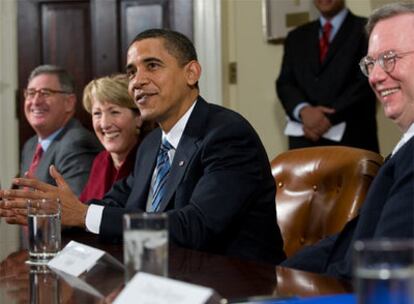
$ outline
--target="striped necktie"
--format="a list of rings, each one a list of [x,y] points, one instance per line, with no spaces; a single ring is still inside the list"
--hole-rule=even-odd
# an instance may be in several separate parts
[[[162,200],[166,190],[165,186],[167,181],[170,170],[170,162],[168,154],[169,150],[173,149],[173,146],[168,142],[166,138],[164,138],[158,153],[157,159],[156,170],[156,174],[155,181],[152,188],[153,200],[150,209],[151,212],[156,212],[159,208],[161,200]]]

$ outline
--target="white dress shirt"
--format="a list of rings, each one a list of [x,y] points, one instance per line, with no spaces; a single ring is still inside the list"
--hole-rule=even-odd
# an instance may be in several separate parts
[[[391,157],[394,156],[397,151],[406,143],[410,140],[413,135],[414,137],[414,122],[403,135],[399,142],[397,144],[394,148],[392,152]]]

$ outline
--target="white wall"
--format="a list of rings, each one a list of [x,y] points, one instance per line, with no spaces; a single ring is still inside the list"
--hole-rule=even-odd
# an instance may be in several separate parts
[[[17,86],[16,41],[16,0],[8,0],[6,1],[0,1],[0,180],[2,185],[6,186],[10,185],[11,178],[18,172],[18,166],[17,121],[15,117],[15,91]],[[18,249],[18,241],[17,243],[18,233],[16,227],[6,224],[0,218],[0,238],[5,246],[0,246],[0,262],[10,253]],[[0,290],[0,303],[7,303],[11,300],[4,292]]]
[[[218,104],[222,104],[223,97],[222,78],[222,64],[221,31],[221,0],[211,0],[207,1],[203,0],[194,0],[194,42],[197,52],[199,60],[202,66],[202,73],[199,84],[201,94],[207,101]]]
[[[285,150],[288,142],[282,132],[284,125],[284,113],[280,104],[276,99],[274,81],[279,70],[283,50],[280,45],[272,45],[265,42],[262,27],[262,0],[228,0],[223,2],[228,18],[223,23],[223,28],[228,38],[224,46],[228,62],[236,62],[238,70],[237,84],[233,85],[227,84],[225,96],[229,99],[227,105],[239,112],[248,119],[257,131],[263,142],[270,158]]]
[[[15,100],[17,84],[17,45],[16,34],[17,30],[16,15],[16,0],[9,0],[5,1],[0,1],[0,92],[0,181],[2,186],[9,186],[12,177],[16,175],[18,171],[18,133],[15,109]]]

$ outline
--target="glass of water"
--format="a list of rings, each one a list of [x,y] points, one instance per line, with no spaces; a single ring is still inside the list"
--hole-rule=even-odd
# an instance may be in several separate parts
[[[131,279],[137,271],[141,271],[162,276],[166,276],[168,271],[168,218],[166,213],[141,213],[137,214],[128,214],[124,215],[124,231],[123,235],[124,241],[124,263],[126,267],[125,280],[127,282]]]
[[[42,199],[36,199],[28,200],[28,219],[29,241],[29,253],[30,259],[27,263],[31,264],[45,264],[59,252],[61,248],[61,218],[60,203],[58,199],[51,199],[46,198]]]
[[[414,239],[401,240],[379,239],[380,240],[357,241],[354,245],[354,279],[358,302],[360,304],[405,304],[414,303]]]
[[[56,273],[49,269],[47,265],[31,265],[29,277],[30,281],[30,303],[46,304],[57,304],[61,303],[59,298],[60,296],[60,286],[59,277]]]

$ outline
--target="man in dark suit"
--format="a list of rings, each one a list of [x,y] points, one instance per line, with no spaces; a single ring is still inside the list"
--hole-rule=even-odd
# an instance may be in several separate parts
[[[62,202],[62,224],[85,227],[92,232],[99,233],[101,238],[112,241],[122,238],[122,215],[128,212],[164,212],[168,213],[170,238],[173,243],[190,248],[277,264],[284,259],[283,243],[276,219],[275,200],[275,186],[266,152],[258,136],[250,124],[237,113],[219,106],[209,104],[199,95],[198,82],[201,72],[194,47],[190,40],[181,34],[167,30],[156,29],[146,31],[138,35],[129,47],[127,57],[127,72],[130,81],[129,90],[140,110],[143,119],[157,122],[160,127],[147,136],[138,149],[134,171],[129,177],[115,184],[102,200],[89,201],[89,206],[82,205],[70,191],[55,169],[50,169],[60,188],[51,187],[33,180],[17,180],[18,184],[30,186],[46,192],[51,196],[59,196]],[[36,197],[37,192],[8,191],[2,195]]]
[[[378,152],[378,145],[376,119],[376,103],[375,96],[370,89],[367,81],[360,71],[358,65],[359,60],[366,54],[367,44],[363,29],[366,19],[354,15],[345,8],[345,0],[313,0],[321,15],[319,19],[299,27],[289,33],[285,42],[284,56],[280,73],[276,83],[277,93],[288,118],[288,124],[284,133],[289,136],[289,149],[323,145],[344,145],[362,148]]]
[[[406,238],[414,238],[414,101],[414,78],[412,72],[414,68],[414,41],[411,36],[414,29],[414,4],[401,4],[395,3],[382,7],[375,11],[369,19],[367,26],[369,37],[368,55],[361,60],[361,69],[368,78],[371,86],[384,108],[385,115],[396,123],[403,133],[403,137],[394,149],[391,158],[386,161],[371,185],[365,201],[357,217],[349,222],[339,234],[325,239],[313,246],[306,247],[296,255],[284,262],[284,266],[348,277],[352,277],[352,257],[353,245],[356,240],[387,238],[401,239]]]
[[[47,183],[55,184],[54,180],[49,173],[49,167],[53,164],[60,172],[76,194],[80,194],[88,178],[91,165],[96,154],[101,150],[101,146],[94,135],[83,127],[73,116],[75,112],[76,100],[73,82],[69,74],[62,68],[51,65],[42,65],[34,69],[30,74],[27,87],[24,92],[25,100],[24,106],[26,118],[37,134],[26,142],[22,150],[20,172],[21,177],[27,174]]]

